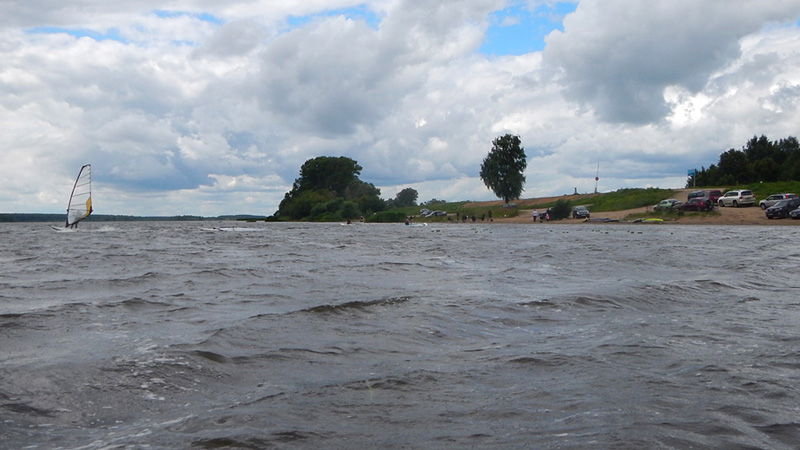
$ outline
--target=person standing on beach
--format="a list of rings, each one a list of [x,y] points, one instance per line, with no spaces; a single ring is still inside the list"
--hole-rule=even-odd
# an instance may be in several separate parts
[[[533,210],[532,213],[532,219],[534,223],[537,222],[538,215],[538,211],[537,210]]]

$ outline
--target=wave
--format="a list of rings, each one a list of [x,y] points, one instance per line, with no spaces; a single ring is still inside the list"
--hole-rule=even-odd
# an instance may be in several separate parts
[[[117,308],[121,307],[133,310],[154,309],[161,309],[165,307],[170,307],[174,306],[166,302],[153,300],[147,300],[139,297],[135,297],[112,303],[105,303],[97,306],[104,308]]]
[[[408,302],[412,299],[409,297],[394,297],[390,298],[366,301],[352,301],[340,304],[331,304],[321,305],[301,310],[301,312],[322,313],[341,313],[353,310],[363,311],[369,308],[377,306],[392,306]]]

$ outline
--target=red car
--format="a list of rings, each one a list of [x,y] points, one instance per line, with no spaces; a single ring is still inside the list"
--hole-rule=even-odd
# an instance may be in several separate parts
[[[688,200],[680,206],[680,210],[685,211],[711,211],[713,207],[713,203],[707,198],[699,198],[695,197]]]

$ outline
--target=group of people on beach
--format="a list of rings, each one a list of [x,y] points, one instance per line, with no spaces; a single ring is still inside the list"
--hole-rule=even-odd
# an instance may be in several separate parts
[[[542,216],[542,220],[540,222],[550,221],[550,208],[548,208],[544,213]],[[534,223],[536,222],[539,217],[539,213],[535,208],[532,212],[532,219]]]

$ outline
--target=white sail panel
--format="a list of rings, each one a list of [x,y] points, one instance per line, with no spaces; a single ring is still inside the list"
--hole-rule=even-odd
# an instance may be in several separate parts
[[[90,215],[92,211],[91,190],[91,165],[87,164],[82,166],[76,179],[70,198],[67,210],[66,226],[76,226],[77,223]]]

